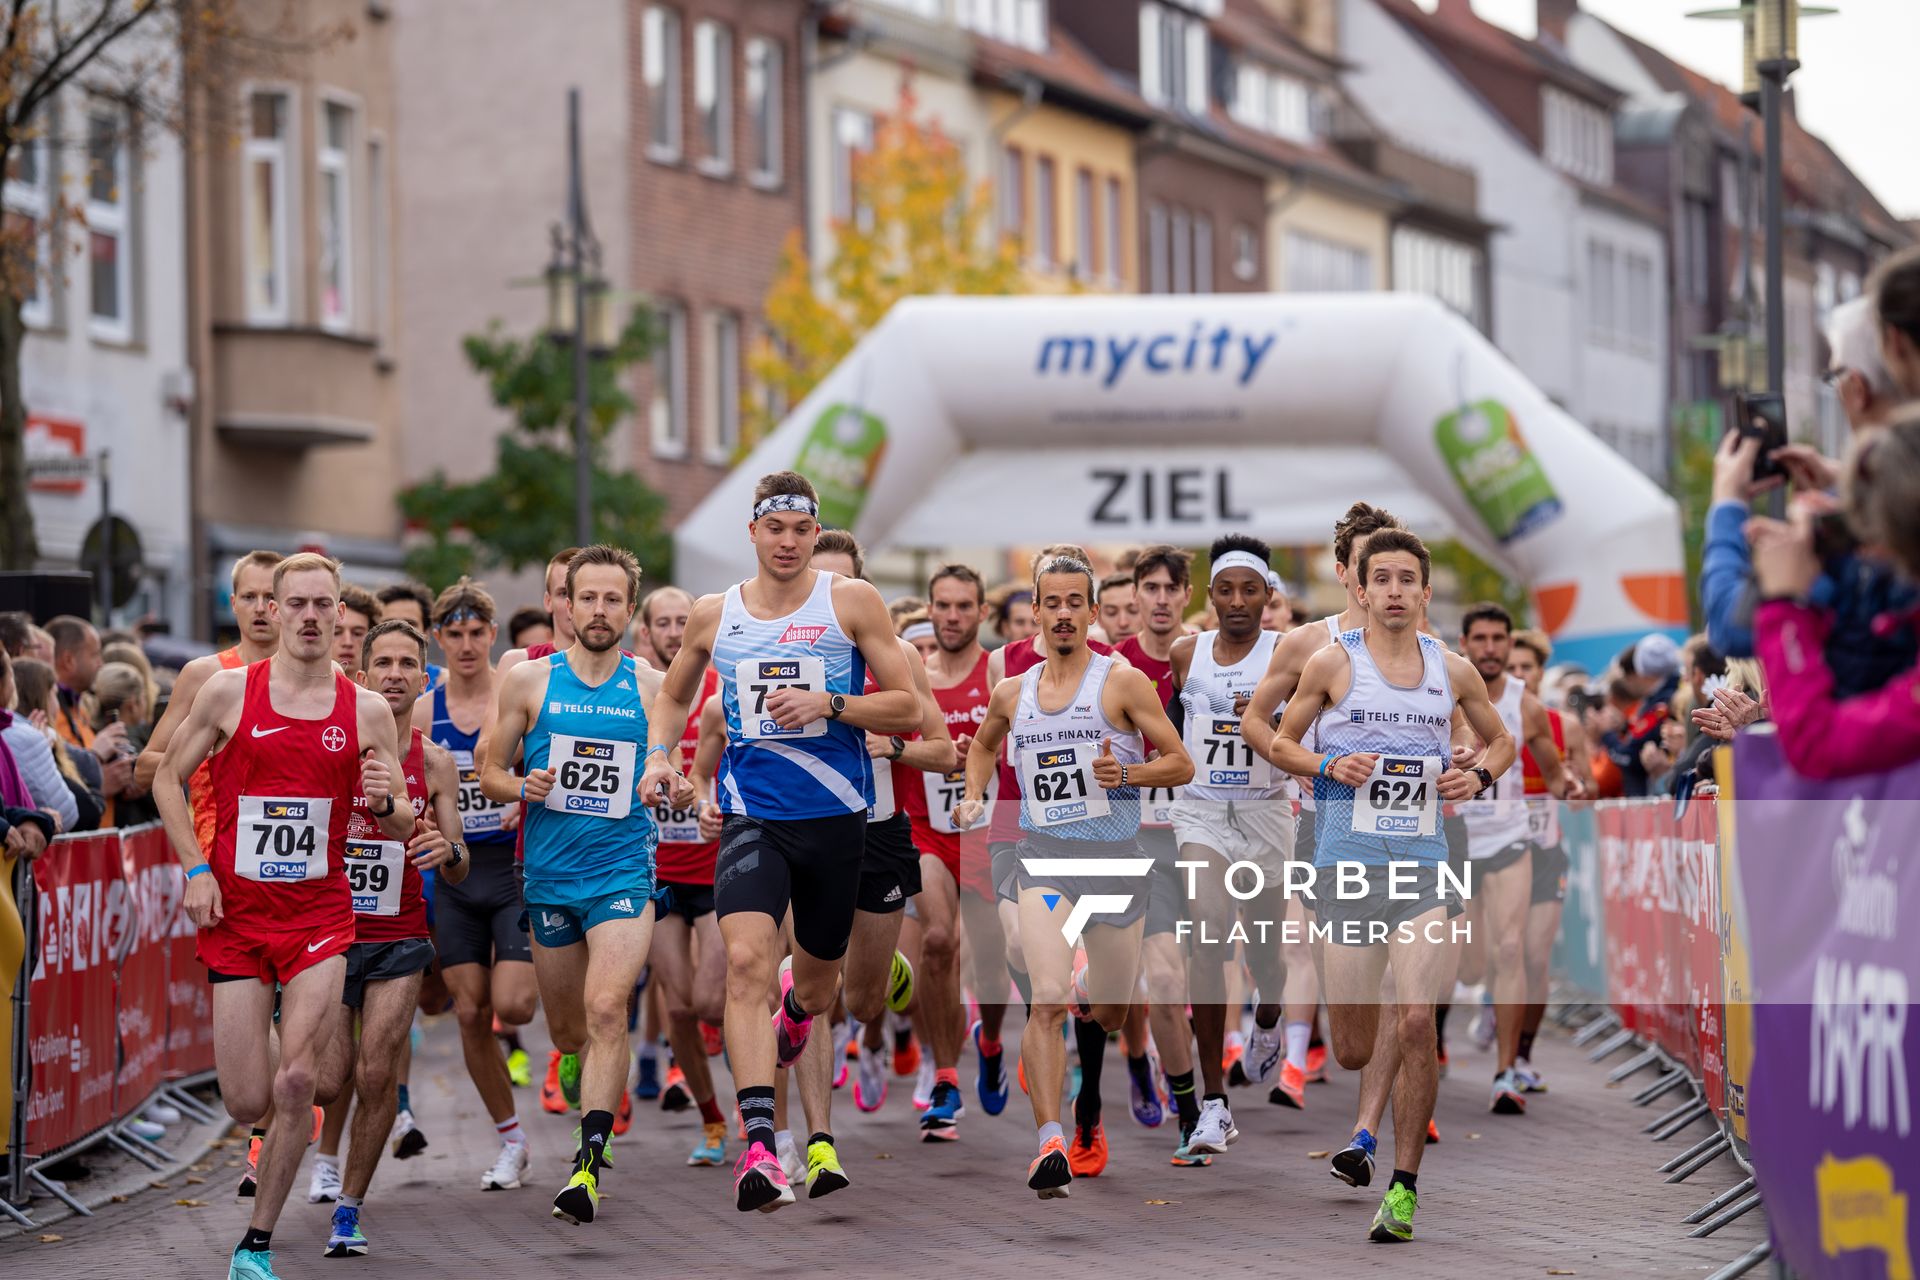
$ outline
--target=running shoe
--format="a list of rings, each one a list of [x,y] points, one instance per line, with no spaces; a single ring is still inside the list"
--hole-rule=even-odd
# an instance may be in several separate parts
[[[799,1059],[810,1033],[813,1020],[811,1016],[796,1022],[787,1013],[786,998],[794,986],[790,968],[783,968],[780,977],[780,1005],[773,1015],[773,1025],[776,1037],[777,1067],[788,1068]]]
[[[837,1154],[832,1144],[826,1141],[817,1141],[809,1144],[807,1151],[805,1182],[809,1198],[820,1198],[851,1185],[849,1179],[837,1158]]]
[[[590,1169],[577,1168],[561,1191],[555,1197],[551,1211],[554,1218],[576,1225],[589,1224],[594,1220],[600,1195],[597,1186],[597,1177]]]
[[[1481,1052],[1491,1051],[1497,1037],[1497,1022],[1492,1005],[1488,1004],[1480,1007],[1469,1028],[1470,1038]]]
[[[515,1087],[528,1087],[532,1082],[529,1056],[524,1048],[513,1048],[507,1053],[506,1062],[511,1084]]]
[[[1540,1074],[1527,1059],[1518,1059],[1515,1064],[1514,1073],[1524,1093],[1548,1093],[1548,1086]]]
[[[1436,1066],[1438,1078],[1445,1079],[1449,1073],[1450,1062],[1445,1043],[1436,1041]]]
[[[692,1104],[692,1099],[686,1085],[685,1075],[678,1066],[674,1065],[669,1069],[660,1098],[660,1108],[666,1112],[679,1112],[688,1109]]]
[[[1279,1080],[1270,1091],[1268,1100],[1271,1104],[1304,1110],[1305,1073],[1291,1062],[1284,1062],[1281,1068]]]
[[[1382,1243],[1398,1243],[1411,1241],[1413,1233],[1413,1219],[1417,1204],[1416,1192],[1396,1182],[1389,1189],[1375,1215],[1369,1237],[1370,1241]]]
[[[1206,1153],[1193,1151],[1188,1141],[1184,1139],[1172,1155],[1170,1162],[1173,1166],[1186,1168],[1210,1166],[1212,1156]]]
[[[922,1058],[911,1100],[915,1110],[925,1112],[932,1104],[936,1071],[930,1054],[924,1054]]]
[[[806,1159],[798,1148],[790,1133],[777,1133],[776,1138],[776,1158],[787,1178],[790,1185],[804,1183],[806,1175]]]
[[[313,1120],[308,1142],[309,1147],[318,1142],[323,1130],[325,1117],[323,1108],[315,1104],[312,1108]]]
[[[1150,1061],[1144,1073],[1136,1073],[1129,1062],[1128,1073],[1131,1111],[1134,1119],[1144,1127],[1157,1128],[1164,1122],[1166,1113],[1154,1082],[1152,1066]]]
[[[633,1122],[633,1102],[632,1095],[623,1090],[616,1112],[612,1130],[613,1136],[622,1136],[630,1130]]]
[[[526,1141],[514,1142],[503,1142],[493,1165],[482,1174],[480,1185],[483,1191],[510,1189],[518,1189],[529,1167],[529,1145]]]
[[[1331,1174],[1351,1186],[1364,1187],[1370,1184],[1374,1166],[1377,1143],[1376,1137],[1364,1128],[1354,1134],[1348,1146],[1332,1155]]]
[[[1023,1055],[1017,1062],[1017,1077],[1019,1086],[1022,1090],[1023,1094],[1029,1094],[1024,1063]]]
[[[1490,1111],[1496,1114],[1515,1115],[1524,1114],[1526,1105],[1523,1088],[1514,1070],[1510,1068],[1496,1075],[1491,1092]]]
[[[364,1256],[369,1252],[369,1243],[360,1226],[360,1209],[355,1206],[338,1205],[333,1211],[330,1234],[324,1255],[331,1258],[357,1257]]]
[[[417,1125],[409,1109],[398,1112],[390,1137],[392,1153],[395,1159],[407,1159],[416,1156],[428,1146],[427,1138]]]
[[[1096,1177],[1105,1169],[1108,1159],[1108,1147],[1103,1125],[1097,1122],[1091,1127],[1076,1125],[1075,1139],[1068,1153],[1068,1162],[1075,1177]]]
[[[562,1054],[559,1061],[558,1081],[567,1109],[579,1110],[580,1101],[581,1062],[578,1054]]]
[[[736,1207],[743,1212],[753,1210],[770,1213],[785,1205],[793,1203],[795,1198],[786,1173],[779,1162],[763,1143],[754,1142],[740,1156],[735,1166]]]
[[[651,1101],[660,1097],[662,1089],[656,1056],[644,1056],[639,1058],[637,1080],[633,1093],[637,1097],[644,1101]]]
[[[724,1050],[724,1038],[719,1027],[701,1020],[699,1024],[703,1047],[708,1057],[719,1056]]]
[[[951,1083],[939,1082],[934,1086],[931,1104],[920,1119],[923,1142],[953,1141],[958,1138],[957,1120],[965,1114],[960,1089]]]
[[[703,1125],[703,1137],[700,1145],[693,1150],[686,1161],[689,1166],[717,1167],[724,1165],[726,1153],[726,1129],[724,1123],[709,1123]]]
[[[909,1025],[903,1024],[895,1028],[892,1061],[893,1074],[900,1077],[914,1076],[918,1070],[922,1055],[920,1047]]]
[[[1324,1083],[1328,1081],[1327,1068],[1328,1052],[1324,1044],[1310,1044],[1306,1057],[1305,1078],[1311,1083]]]
[[[1425,1145],[1437,1145],[1441,1140],[1436,1120],[1430,1117],[1425,1140]]]
[[[1190,1152],[1207,1155],[1224,1155],[1229,1147],[1240,1136],[1227,1104],[1218,1098],[1203,1099],[1195,1126],[1188,1136],[1185,1146]]]
[[[1039,1199],[1067,1198],[1070,1194],[1070,1184],[1074,1176],[1072,1164],[1064,1143],[1059,1137],[1048,1138],[1035,1159],[1030,1163],[1027,1185],[1037,1192]]]
[[[912,965],[902,952],[896,950],[892,959],[886,1001],[888,1009],[897,1014],[904,1014],[912,1002],[915,986],[915,975]]]
[[[854,1086],[854,1099],[859,1110],[866,1113],[877,1112],[885,1103],[888,1087],[887,1067],[879,1050],[862,1053],[856,1060],[856,1076]]]
[[[990,1056],[981,1050],[983,1025],[976,1020],[971,1026],[971,1035],[979,1057],[979,1073],[977,1079],[976,1092],[982,1106],[988,1115],[999,1115],[1009,1101],[1010,1092],[1004,1066],[1004,1048]]]
[[[552,1050],[550,1054],[548,1067],[545,1079],[542,1085],[540,1101],[544,1111],[553,1114],[564,1114],[568,1108],[559,1077],[559,1067],[562,1056],[558,1050]]]
[[[251,1203],[256,1197],[258,1165],[263,1139],[259,1137],[250,1137],[246,1161],[246,1167],[235,1194],[236,1200],[242,1203]]]
[[[1223,1069],[1230,1085],[1237,1087],[1246,1085],[1249,1081],[1244,1060],[1245,1049],[1240,1037],[1235,1033],[1228,1036],[1223,1049]]]
[[[337,1164],[329,1160],[315,1160],[306,1199],[312,1204],[336,1202],[341,1194],[342,1185],[341,1170]]]
[[[279,1280],[272,1268],[272,1250],[253,1251],[236,1248],[230,1263],[229,1280]]]
[[[1251,1083],[1265,1083],[1272,1079],[1275,1071],[1283,1059],[1285,1050],[1283,1032],[1278,1024],[1272,1028],[1261,1028],[1256,1022],[1241,1059],[1241,1067]]]
[[[849,1075],[849,1049],[856,1024],[850,1019],[845,1019],[832,1025],[833,1061],[835,1065],[835,1074],[832,1087],[837,1090],[845,1086]]]

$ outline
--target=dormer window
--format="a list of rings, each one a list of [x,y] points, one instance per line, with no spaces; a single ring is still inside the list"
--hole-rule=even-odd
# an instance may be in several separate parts
[[[1610,115],[1605,110],[1554,87],[1543,88],[1544,147],[1546,159],[1550,165],[1577,178],[1602,186],[1610,186],[1613,181],[1613,141]]]

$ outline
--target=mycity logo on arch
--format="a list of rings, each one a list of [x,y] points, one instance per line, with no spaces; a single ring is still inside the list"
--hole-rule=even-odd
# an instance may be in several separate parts
[[[1037,879],[1052,877],[1093,878],[1143,878],[1151,873],[1151,858],[1090,858],[1070,857],[1023,857],[1020,862],[1028,875]],[[1133,904],[1133,894],[1088,893],[1074,901],[1060,928],[1069,947],[1078,947],[1086,925],[1096,916],[1123,916]],[[1065,895],[1057,892],[1047,892],[1042,895],[1049,910],[1055,910]]]
[[[1260,334],[1237,331],[1224,323],[1209,330],[1205,321],[1194,321],[1187,333],[1167,331],[1126,335],[1054,334],[1041,339],[1035,366],[1036,374],[1095,375],[1102,389],[1111,389],[1127,374],[1137,371],[1150,377],[1178,374],[1228,374],[1241,386],[1248,384],[1278,341],[1279,333],[1272,331]]]

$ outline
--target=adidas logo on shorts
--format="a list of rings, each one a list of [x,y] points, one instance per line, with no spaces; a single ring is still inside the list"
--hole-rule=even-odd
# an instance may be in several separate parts
[[[608,904],[610,910],[630,915],[635,912],[631,898],[623,897]]]
[[[885,902],[894,902],[902,899],[903,894],[900,886],[896,884],[889,891],[883,900]]]

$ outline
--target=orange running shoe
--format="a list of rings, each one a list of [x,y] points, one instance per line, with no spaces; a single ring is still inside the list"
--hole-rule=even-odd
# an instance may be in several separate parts
[[[724,1039],[720,1028],[704,1021],[700,1021],[699,1026],[703,1044],[707,1056],[714,1057],[724,1052]]]
[[[1269,1103],[1299,1110],[1305,1110],[1304,1099],[1305,1073],[1291,1062],[1283,1062],[1278,1082],[1271,1090],[1269,1096]]]
[[[1324,1044],[1309,1046],[1306,1058],[1306,1078],[1309,1083],[1324,1083],[1328,1081],[1327,1068],[1328,1053]]]
[[[1067,1198],[1070,1194],[1069,1186],[1074,1176],[1070,1158],[1061,1138],[1050,1138],[1042,1147],[1037,1157],[1029,1164],[1028,1186],[1037,1192],[1040,1199]]]
[[[559,1082],[559,1064],[561,1055],[558,1050],[551,1050],[548,1070],[541,1089],[540,1101],[543,1111],[554,1114],[565,1114],[569,1108]]]
[[[893,1074],[902,1077],[917,1075],[921,1058],[921,1050],[916,1038],[910,1032],[903,1037],[896,1037],[892,1066]]]
[[[1022,1056],[1018,1063],[1017,1073],[1018,1081],[1020,1087],[1024,1093],[1029,1093],[1024,1066],[1024,1059]]]
[[[321,1135],[324,1123],[324,1109],[316,1104],[312,1109],[313,1113],[313,1123],[308,1145],[312,1145],[318,1141]]]
[[[1427,1129],[1426,1144],[1437,1144],[1441,1141],[1436,1122],[1431,1117]]]
[[[660,1100],[660,1106],[663,1111],[672,1112],[684,1111],[692,1105],[692,1097],[687,1087],[684,1073],[677,1064],[670,1067],[665,1080]]]
[[[1244,1046],[1238,1042],[1229,1042],[1223,1056],[1223,1070],[1233,1083],[1244,1084],[1247,1080],[1244,1069],[1239,1067],[1244,1054]],[[1236,1068],[1240,1068],[1237,1079],[1235,1079]]]
[[[623,1089],[611,1132],[616,1136],[624,1135],[630,1130],[633,1118],[632,1097],[631,1093]]]
[[[1084,1126],[1076,1126],[1074,1141],[1068,1153],[1068,1162],[1074,1177],[1096,1177],[1105,1169],[1108,1159],[1108,1147],[1103,1125],[1097,1122],[1091,1129]]]

